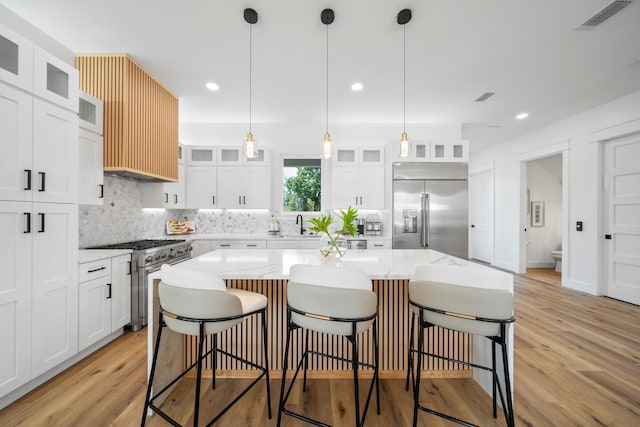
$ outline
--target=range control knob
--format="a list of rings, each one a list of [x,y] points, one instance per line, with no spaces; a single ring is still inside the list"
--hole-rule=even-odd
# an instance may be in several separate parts
[[[148,263],[152,261],[153,259],[153,257],[151,256],[147,256],[145,259],[145,263]]]

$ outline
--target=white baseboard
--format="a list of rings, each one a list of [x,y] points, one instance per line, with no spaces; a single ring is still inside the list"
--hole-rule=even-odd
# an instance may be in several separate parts
[[[553,261],[541,260],[530,260],[532,261],[527,261],[527,268],[555,268],[555,262]]]
[[[510,271],[514,273],[518,273],[518,266],[514,264],[494,259],[491,265],[495,267]]]
[[[0,398],[0,411],[4,408],[51,379],[73,365],[123,334],[123,328],[113,333],[90,346],[46,372],[35,378],[11,392]]]
[[[599,295],[594,287],[591,283],[583,282],[571,279],[565,278],[563,276],[562,286],[571,289],[583,292],[595,296]]]

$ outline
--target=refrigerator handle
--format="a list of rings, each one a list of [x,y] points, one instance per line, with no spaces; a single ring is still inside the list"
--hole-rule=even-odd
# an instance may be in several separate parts
[[[423,193],[421,196],[421,217],[422,222],[421,233],[421,245],[424,249],[429,247],[429,238],[430,216],[430,199],[428,193]]]

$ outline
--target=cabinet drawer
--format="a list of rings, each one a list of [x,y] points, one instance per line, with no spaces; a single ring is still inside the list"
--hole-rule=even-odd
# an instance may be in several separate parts
[[[388,240],[368,240],[367,247],[367,249],[391,249],[392,247],[392,242]]]
[[[105,276],[111,276],[111,258],[102,260],[85,263],[79,265],[79,284],[84,282]]]
[[[266,249],[266,240],[246,240],[248,241],[240,240],[218,240],[211,242],[211,250],[218,249]]]

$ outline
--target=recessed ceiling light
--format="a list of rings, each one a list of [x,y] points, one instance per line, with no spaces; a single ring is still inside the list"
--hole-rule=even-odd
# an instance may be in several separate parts
[[[219,85],[213,82],[209,82],[205,84],[207,85],[206,86],[209,90],[214,91],[218,91],[219,89]]]
[[[363,84],[359,82],[355,82],[357,83],[353,83],[351,86],[352,91],[356,91],[354,92],[361,91],[363,88]]]
[[[529,114],[525,112],[523,112],[516,115],[516,119],[521,120],[525,119],[527,118]]]

